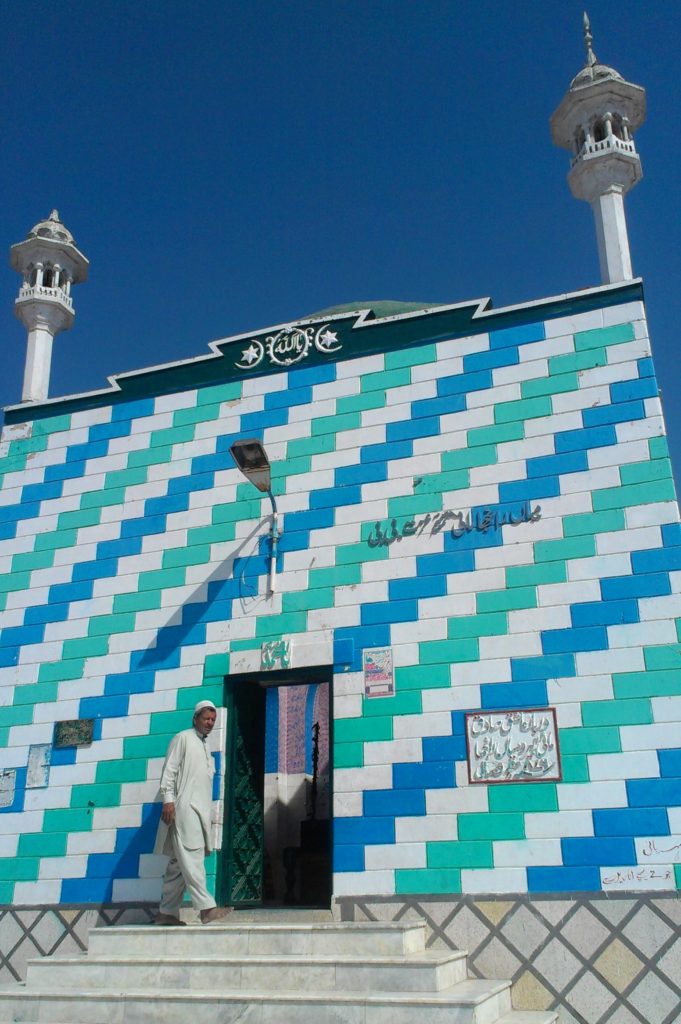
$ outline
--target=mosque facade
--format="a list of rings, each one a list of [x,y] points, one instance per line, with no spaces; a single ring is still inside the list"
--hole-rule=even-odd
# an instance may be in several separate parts
[[[426,917],[434,940],[470,950],[474,971],[515,980],[517,1006],[560,1008],[565,1022],[673,1021],[679,1005],[678,950],[681,872],[681,530],[640,280],[632,277],[623,198],[642,175],[633,135],[645,117],[645,92],[596,60],[586,26],[587,60],[552,119],[553,141],[571,150],[570,188],[593,208],[603,281],[591,289],[497,310],[485,300],[429,307],[400,303],[357,304],[214,343],[205,357],[119,376],[104,390],[70,398],[47,398],[52,339],[74,319],[71,286],[86,279],[87,261],[55,212],[11,251],[23,281],[15,309],[29,331],[23,402],[6,410],[1,444],[0,823],[0,976],[21,977],[26,956],[79,942],[94,920],[146,920],[158,900],[164,861],[152,854],[159,815],[158,782],[168,740],[188,724],[195,701],[208,697],[220,710],[211,740],[217,769],[210,881],[221,903],[331,906],[342,920]]]

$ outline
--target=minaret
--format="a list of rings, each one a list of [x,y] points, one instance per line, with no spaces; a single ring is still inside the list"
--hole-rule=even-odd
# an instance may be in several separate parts
[[[22,395],[22,402],[38,402],[47,398],[48,393],[53,340],[56,334],[71,327],[75,316],[70,287],[87,279],[89,262],[75,245],[73,237],[61,222],[57,211],[53,210],[48,219],[37,224],[30,232],[26,240],[10,247],[10,263],[13,268],[22,274],[23,282],[15,303],[15,313],[28,330],[27,354]]]
[[[609,283],[629,280],[633,277],[623,197],[642,177],[641,165],[632,134],[644,122],[646,113],[645,90],[641,87],[625,81],[617,71],[598,62],[593,49],[593,40],[588,15],[584,13],[584,35],[586,51],[586,65],[573,80],[566,95],[551,118],[552,137],[555,144],[571,150],[573,155],[568,180],[573,196],[591,203],[595,220],[602,282]]]

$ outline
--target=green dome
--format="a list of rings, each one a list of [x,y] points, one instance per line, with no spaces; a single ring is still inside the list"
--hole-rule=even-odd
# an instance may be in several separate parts
[[[349,313],[369,308],[376,318],[388,317],[432,308],[442,305],[442,303],[416,302],[407,302],[392,300],[359,300],[333,306],[306,315],[303,319],[313,319],[328,317],[344,313]]]

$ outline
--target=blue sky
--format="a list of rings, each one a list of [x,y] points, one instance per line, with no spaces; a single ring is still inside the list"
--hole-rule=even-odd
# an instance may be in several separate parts
[[[75,288],[76,324],[56,340],[50,394],[70,394],[103,386],[108,374],[205,353],[208,341],[293,319],[336,303],[370,298],[454,302],[490,295],[496,307],[599,284],[598,260],[591,211],[571,197],[565,180],[569,156],[551,144],[548,119],[584,60],[580,2],[559,0],[528,3],[482,0],[289,0],[285,2],[214,0],[71,0],[66,5],[24,0],[1,9],[3,158],[0,168],[0,238],[7,249],[56,206],[90,262],[90,281]],[[681,401],[677,382],[681,293],[678,90],[681,19],[677,2],[592,0],[589,7],[598,58],[647,90],[649,117],[636,137],[645,179],[626,200],[634,269],[644,280],[652,341],[676,469],[681,468]],[[20,400],[26,333],[11,311],[20,279],[6,264],[0,270],[0,317],[4,357],[0,406]]]

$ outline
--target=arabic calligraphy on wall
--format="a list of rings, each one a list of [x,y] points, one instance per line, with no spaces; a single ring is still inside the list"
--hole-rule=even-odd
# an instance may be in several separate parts
[[[496,783],[554,781],[561,780],[555,708],[535,709],[469,713],[465,715],[469,779],[471,783]]]
[[[337,337],[337,333],[329,329],[331,325],[327,323],[316,330],[312,327],[289,326],[273,334],[265,336],[264,340],[251,338],[235,365],[238,369],[252,369],[258,367],[266,357],[271,365],[285,367],[298,363],[307,357],[312,348],[323,354],[332,354],[343,348]]]
[[[424,535],[433,536],[447,529],[454,540],[459,539],[473,531],[484,534],[497,531],[506,525],[515,526],[525,523],[535,523],[541,519],[541,506],[537,505],[532,508],[528,501],[514,510],[500,510],[487,508],[468,512],[445,510],[435,513],[429,513],[418,520],[408,520],[400,526],[395,518],[388,523],[376,522],[367,538],[367,543],[370,548],[389,546],[405,538]]]

